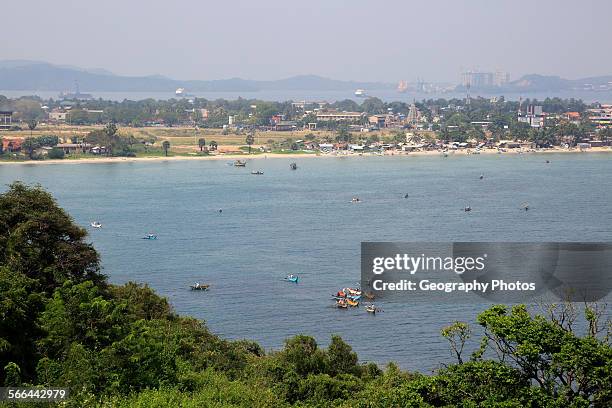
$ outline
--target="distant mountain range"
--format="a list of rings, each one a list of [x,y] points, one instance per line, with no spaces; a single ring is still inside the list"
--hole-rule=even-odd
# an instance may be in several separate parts
[[[186,88],[188,92],[220,91],[305,90],[333,91],[338,90],[354,90],[359,88],[370,89],[390,89],[396,85],[388,83],[364,82],[335,80],[313,75],[302,75],[280,80],[269,81],[249,80],[238,78],[218,80],[176,80],[157,75],[137,77],[116,75],[106,70],[94,69],[86,69],[69,66],[62,66],[36,61],[14,60],[10,61],[0,61],[0,90],[73,91],[77,82],[81,91],[90,92],[174,92],[178,87]]]
[[[0,90],[61,91],[74,91],[77,82],[82,92],[173,92],[178,88],[184,88],[189,92],[207,92],[224,91],[229,92],[310,90],[315,91],[341,91],[361,89],[372,90],[395,89],[396,83],[347,81],[330,79],[314,75],[301,75],[279,80],[265,81],[236,78],[217,80],[177,80],[158,75],[144,76],[122,76],[103,69],[88,69],[66,65],[56,65],[39,61],[17,60],[0,61]],[[479,90],[491,92],[517,92],[521,93],[536,92],[553,92],[573,90],[612,90],[612,75],[571,80],[555,76],[548,76],[533,74],[524,76],[501,87],[486,88]],[[457,86],[457,90],[463,90],[463,86]]]
[[[531,91],[549,91],[572,90],[612,90],[612,75],[585,78],[572,80],[566,79],[556,76],[547,76],[533,74],[526,75],[519,79],[510,83],[509,88],[516,91],[526,90]]]
[[[471,90],[493,92],[508,92],[515,93],[538,92],[553,92],[579,90],[595,90],[608,91],[612,90],[612,75],[607,76],[591,77],[572,80],[562,78],[558,76],[548,76],[536,74],[529,74],[508,83],[502,86],[494,87],[495,86],[475,88],[473,86]],[[458,85],[456,90],[461,91],[467,89],[462,85]]]

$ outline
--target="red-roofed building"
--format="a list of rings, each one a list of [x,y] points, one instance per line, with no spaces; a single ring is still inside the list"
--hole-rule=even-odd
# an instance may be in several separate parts
[[[578,124],[580,122],[581,118],[581,116],[579,112],[567,112],[562,115],[564,119],[572,123]]]
[[[2,138],[2,151],[5,152],[16,152],[21,150],[21,148],[24,138]]]

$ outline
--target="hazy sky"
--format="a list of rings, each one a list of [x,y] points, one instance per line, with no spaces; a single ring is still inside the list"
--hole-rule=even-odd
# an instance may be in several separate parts
[[[237,0],[59,0],[47,1],[19,0],[4,3],[0,35],[4,40],[0,49],[0,59],[32,59],[91,68],[105,68],[118,74],[135,75],[159,74],[179,79],[216,79],[234,77],[254,79],[277,79],[298,74],[315,74],[338,79],[389,81],[423,79],[427,81],[459,81],[461,71],[466,69],[501,70],[509,71],[513,79],[527,73],[553,74],[569,78],[612,74],[612,0],[562,0],[423,0],[419,1],[371,0],[261,0],[257,1]]]

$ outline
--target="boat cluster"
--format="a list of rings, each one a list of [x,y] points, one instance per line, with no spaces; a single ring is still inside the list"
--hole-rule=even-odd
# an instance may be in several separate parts
[[[346,309],[350,307],[358,307],[363,297],[369,301],[374,299],[374,295],[370,293],[362,293],[361,289],[349,288],[343,288],[334,294],[331,298],[335,300],[335,307],[342,309]],[[365,307],[366,312],[374,314],[382,310],[371,303],[367,303]]]

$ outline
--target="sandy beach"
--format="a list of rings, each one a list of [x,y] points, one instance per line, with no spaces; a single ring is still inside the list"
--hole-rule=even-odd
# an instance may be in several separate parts
[[[443,156],[443,151],[426,151],[405,152],[395,151],[388,151],[381,155],[369,153],[290,153],[286,154],[278,153],[271,153],[250,155],[244,154],[221,154],[206,156],[187,155],[183,156],[135,157],[102,157],[78,159],[39,160],[17,161],[0,161],[0,165],[34,165],[57,164],[80,164],[103,163],[144,162],[156,162],[190,160],[225,160],[230,161],[234,160],[269,159],[275,159],[279,158],[290,159],[319,158],[338,158],[380,156],[406,157],[421,156]],[[529,151],[517,149],[509,149],[501,152],[496,149],[484,149],[477,152],[467,149],[450,150],[446,152],[448,157],[474,155],[482,154],[487,155],[495,154],[508,155],[531,154],[549,154],[553,153],[576,154],[601,153],[612,153],[612,147],[595,147],[583,150],[558,148]]]

